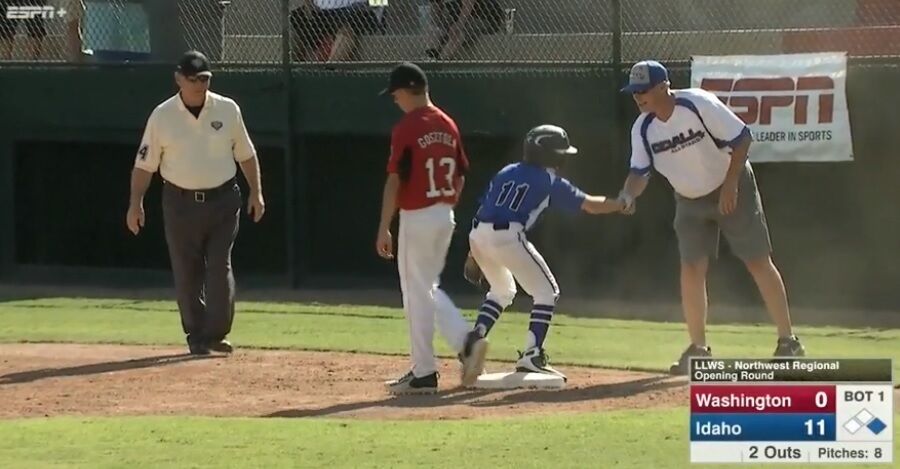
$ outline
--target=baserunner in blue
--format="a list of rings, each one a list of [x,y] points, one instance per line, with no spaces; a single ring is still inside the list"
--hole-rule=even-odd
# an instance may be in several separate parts
[[[534,300],[524,349],[517,363],[517,371],[542,373],[566,377],[549,365],[543,346],[560,292],[557,282],[544,259],[526,236],[544,210],[549,207],[571,212],[583,211],[592,214],[616,213],[624,207],[619,200],[586,194],[557,173],[578,151],[570,142],[565,129],[551,125],[542,125],[529,131],[525,137],[523,161],[507,166],[494,176],[482,198],[470,234],[470,254],[467,271],[471,271],[475,262],[490,285],[490,290],[480,308],[474,328],[467,338],[466,351],[472,351],[463,362],[463,386],[471,386],[482,372],[487,348],[487,336],[505,308],[511,304],[517,292],[516,280]]]

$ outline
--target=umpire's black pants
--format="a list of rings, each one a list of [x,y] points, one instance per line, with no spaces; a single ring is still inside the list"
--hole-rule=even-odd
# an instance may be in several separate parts
[[[230,333],[234,315],[234,296],[235,284],[231,263],[231,251],[239,229],[239,217],[242,204],[240,189],[234,179],[217,188],[203,191],[183,190],[167,182],[164,186],[162,200],[165,231],[174,279],[177,298],[183,329],[191,343],[208,343],[222,340]]]

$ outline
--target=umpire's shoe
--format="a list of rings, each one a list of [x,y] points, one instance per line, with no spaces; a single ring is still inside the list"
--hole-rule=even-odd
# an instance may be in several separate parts
[[[209,345],[203,342],[191,339],[190,335],[188,335],[187,340],[190,355],[200,356],[209,355],[210,351]]]
[[[439,374],[435,372],[422,377],[418,377],[414,376],[413,372],[411,370],[401,378],[385,382],[386,389],[390,393],[396,395],[421,394],[433,394],[437,392],[438,388],[438,382]]]
[[[519,358],[516,367],[516,372],[529,372],[540,373],[558,376],[567,382],[567,377],[562,373],[549,365],[549,358],[542,348],[534,347],[524,352],[519,352]]]
[[[475,330],[472,330],[467,334],[463,350],[459,355],[459,359],[462,365],[461,374],[461,382],[463,387],[469,387],[473,385],[477,379],[484,371],[484,364],[488,347],[488,340]]]
[[[793,335],[785,338],[779,338],[777,344],[774,354],[775,357],[805,357],[805,349],[797,336]]]
[[[708,357],[712,356],[711,349],[709,346],[702,347],[692,344],[687,347],[678,360],[672,363],[669,370],[670,374],[675,375],[687,375],[689,372],[690,358],[695,357]]]
[[[234,348],[230,342],[225,339],[217,341],[208,343],[207,346],[209,350],[220,353],[230,354],[233,352]]]

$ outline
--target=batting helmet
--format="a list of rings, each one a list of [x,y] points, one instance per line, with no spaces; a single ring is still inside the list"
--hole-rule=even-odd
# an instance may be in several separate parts
[[[541,125],[530,130],[525,136],[523,161],[547,168],[560,168],[564,165],[566,158],[577,154],[577,147],[571,146],[567,133],[563,128],[552,125]]]

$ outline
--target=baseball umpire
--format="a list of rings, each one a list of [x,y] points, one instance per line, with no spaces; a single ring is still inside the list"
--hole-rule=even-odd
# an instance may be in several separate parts
[[[208,59],[200,52],[188,51],[179,62],[174,77],[180,92],[157,106],[150,115],[132,171],[130,203],[126,217],[128,229],[137,236],[145,222],[143,198],[157,169],[164,182],[162,201],[165,230],[182,324],[191,354],[205,355],[213,351],[229,353],[234,349],[226,339],[231,330],[234,313],[234,280],[231,263],[231,252],[238,230],[242,198],[235,174],[238,162],[250,189],[247,212],[259,223],[264,213],[264,202],[256,150],[247,133],[239,107],[233,100],[209,91],[212,74]]]
[[[686,374],[690,357],[712,355],[705,338],[705,325],[708,306],[706,280],[709,258],[716,257],[720,232],[724,234],[732,250],[745,264],[756,283],[770,315],[777,326],[778,337],[775,356],[803,356],[806,351],[793,333],[784,282],[772,259],[769,233],[753,170],[748,158],[752,137],[746,125],[713,94],[701,89],[670,90],[667,70],[656,60],[636,63],[631,71],[629,82],[621,91],[631,93],[641,113],[632,126],[632,142],[631,169],[619,197],[626,205],[624,213],[634,213],[634,200],[647,188],[649,172],[654,168],[670,182],[675,192],[676,210],[674,223],[681,259],[681,287],[682,305],[691,343],[669,370],[674,374]]]

